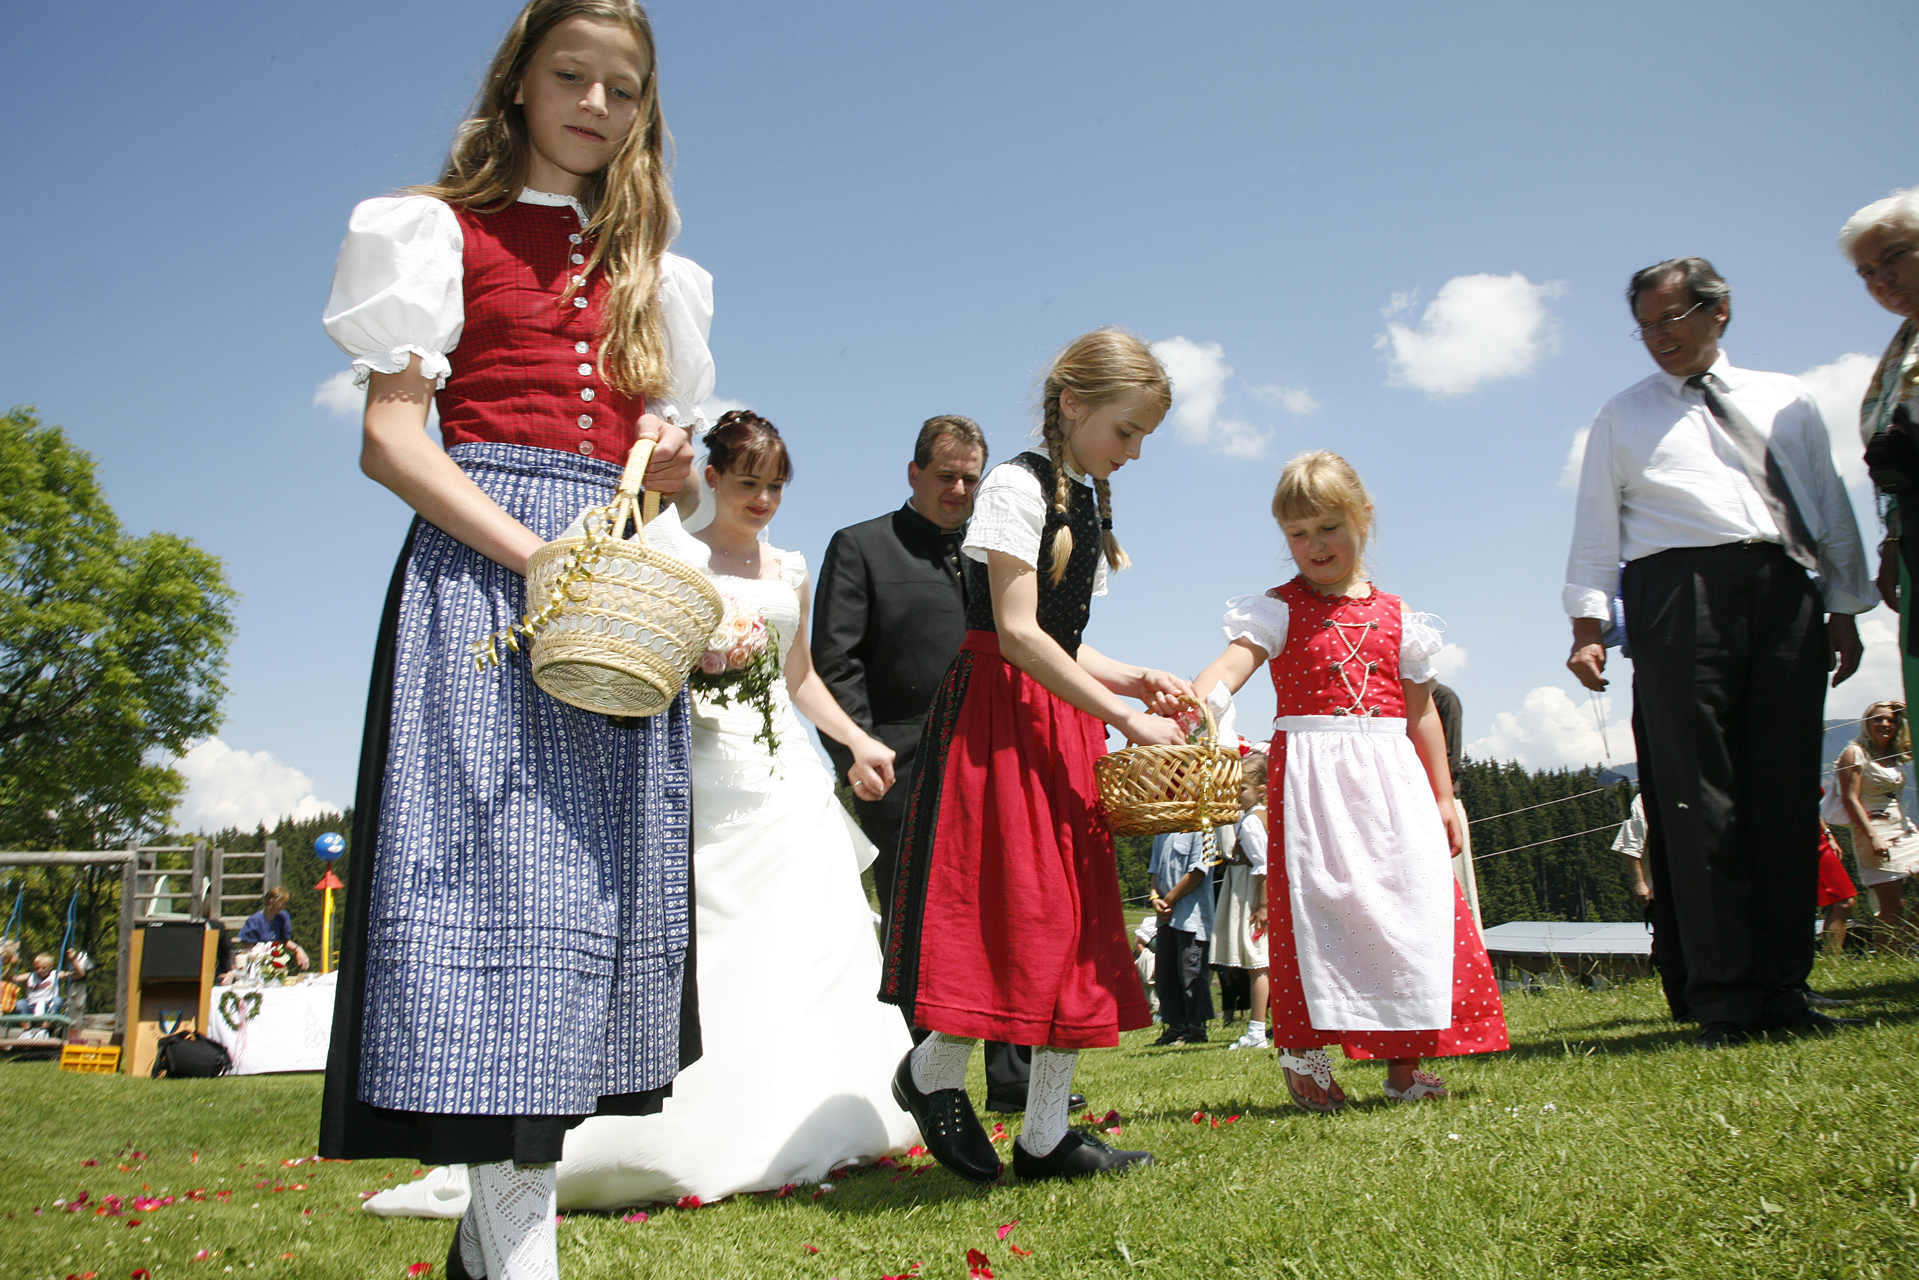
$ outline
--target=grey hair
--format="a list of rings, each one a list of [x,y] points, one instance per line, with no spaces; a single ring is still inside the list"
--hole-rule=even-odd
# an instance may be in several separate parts
[[[1896,229],[1919,233],[1919,186],[1894,191],[1891,195],[1861,208],[1846,221],[1839,234],[1838,243],[1841,251],[1850,261],[1853,257],[1853,248],[1857,240],[1869,231],[1881,228]]]
[[[1663,286],[1675,275],[1680,277],[1695,303],[1712,306],[1729,301],[1730,291],[1728,284],[1708,260],[1700,257],[1681,257],[1664,261],[1636,272],[1631,279],[1626,294],[1629,307],[1637,319],[1636,304],[1639,294]]]

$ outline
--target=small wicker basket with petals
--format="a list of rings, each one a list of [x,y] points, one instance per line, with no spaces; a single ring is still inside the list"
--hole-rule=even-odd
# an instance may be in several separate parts
[[[1236,750],[1219,745],[1216,721],[1208,708],[1201,702],[1203,741],[1179,746],[1130,746],[1102,756],[1094,762],[1101,804],[1109,828],[1116,835],[1143,835],[1195,831],[1210,833],[1213,827],[1238,820],[1241,762]]]
[[[612,502],[585,513],[585,537],[555,539],[531,555],[527,568],[527,602],[545,602],[501,636],[509,650],[520,648],[516,634],[531,638],[531,669],[536,685],[560,701],[608,716],[647,717],[671,705],[723,615],[723,601],[704,573],[694,565],[646,545],[642,529],[657,516],[661,502],[656,492],[638,493],[654,442],[642,440],[636,444]],[[492,636],[476,647],[476,662],[498,662]],[[629,519],[635,524],[633,537],[624,536]]]

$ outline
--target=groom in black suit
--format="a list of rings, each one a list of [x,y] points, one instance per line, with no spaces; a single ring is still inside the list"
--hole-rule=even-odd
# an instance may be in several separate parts
[[[894,750],[895,785],[882,797],[853,790],[860,827],[879,850],[873,872],[883,909],[891,904],[900,830],[912,783],[921,727],[932,700],[965,635],[965,590],[960,567],[960,546],[988,455],[983,433],[972,420],[955,414],[930,418],[921,428],[907,475],[911,496],[898,510],[836,532],[821,565],[815,590],[811,643],[814,666],[841,707],[854,721]],[[989,1042],[986,1049],[987,1106],[999,1111],[1023,1111],[1030,1070],[1030,1048]],[[821,739],[842,778],[853,762],[844,747],[823,735]]]
[[[894,750],[895,785],[883,796],[853,791],[859,825],[878,850],[874,873],[883,910],[891,901],[900,829],[912,782],[916,750],[926,712],[967,631],[959,548],[988,455],[983,433],[974,421],[956,414],[930,418],[921,428],[907,475],[911,496],[898,510],[838,531],[828,546],[815,587],[811,641],[814,666],[836,700],[855,722]],[[853,763],[847,750],[822,734],[822,741],[842,778]]]

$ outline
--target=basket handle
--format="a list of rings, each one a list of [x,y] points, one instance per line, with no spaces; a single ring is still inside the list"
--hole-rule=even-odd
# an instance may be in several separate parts
[[[641,494],[645,473],[656,446],[656,441],[642,438],[636,441],[629,455],[625,470],[617,487],[617,495],[630,501]],[[636,518],[638,526],[643,527],[657,517],[661,504],[659,492],[645,489]]]

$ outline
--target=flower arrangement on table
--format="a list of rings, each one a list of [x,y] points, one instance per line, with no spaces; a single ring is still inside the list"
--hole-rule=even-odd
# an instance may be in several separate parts
[[[689,681],[693,689],[719,707],[741,702],[759,709],[763,725],[753,740],[764,743],[770,755],[778,753],[779,739],[773,724],[773,686],[782,679],[777,630],[757,611],[744,606],[738,599],[722,590],[724,613]]]
[[[296,979],[296,955],[290,942],[259,942],[249,948],[241,957],[239,981],[244,983],[268,985],[283,985],[291,978]]]

